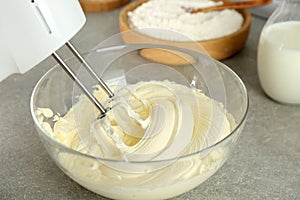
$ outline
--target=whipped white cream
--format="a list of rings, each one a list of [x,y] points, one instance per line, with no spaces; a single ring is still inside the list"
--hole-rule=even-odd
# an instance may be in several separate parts
[[[111,198],[122,199],[152,199],[165,198],[177,195],[194,187],[204,181],[218,169],[227,156],[227,150],[223,148],[217,148],[204,154],[177,159],[182,156],[197,152],[221,140],[231,132],[235,124],[231,116],[226,111],[221,104],[208,97],[199,90],[167,81],[149,81],[127,86],[116,94],[122,94],[123,99],[148,127],[143,129],[143,123],[138,123],[133,119],[124,118],[128,116],[122,106],[116,106],[103,122],[94,119],[100,113],[84,95],[63,117],[56,116],[53,131],[43,119],[54,116],[48,109],[39,109],[39,119],[41,124],[55,140],[68,147],[83,153],[102,158],[121,160],[126,156],[129,162],[118,162],[99,160],[68,153],[58,153],[59,164],[72,178],[92,191]],[[103,127],[107,122],[114,131],[113,136],[121,140],[122,145],[118,145]],[[106,96],[100,89],[93,93],[103,103]],[[127,122],[122,123],[122,119]]]
[[[205,8],[223,4],[222,3],[208,0],[149,0],[149,1],[136,8],[136,9],[128,13],[128,18],[131,28],[136,29],[140,32],[149,36],[160,39],[179,41],[186,41],[190,40],[199,41],[214,39],[228,35],[240,29],[244,21],[242,15],[238,12],[234,10],[226,10],[201,13],[201,12],[193,14],[186,11],[187,9]],[[180,34],[173,34],[169,32],[154,30],[151,29],[171,30]],[[178,35],[181,34],[185,37]]]

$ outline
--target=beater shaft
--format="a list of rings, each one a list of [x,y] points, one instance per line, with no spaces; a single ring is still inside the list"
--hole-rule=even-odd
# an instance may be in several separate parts
[[[103,117],[109,109],[104,107],[94,96],[86,87],[80,80],[74,72],[68,65],[57,53],[58,52],[54,52],[52,55],[54,58],[60,65],[64,70],[80,88],[85,94],[94,104],[99,110],[101,113],[100,117]],[[69,42],[67,42],[66,45],[70,50],[83,65],[85,68],[89,73],[98,83],[107,94],[110,98],[114,96],[113,92],[110,89],[106,84],[96,73],[88,63],[73,45]]]

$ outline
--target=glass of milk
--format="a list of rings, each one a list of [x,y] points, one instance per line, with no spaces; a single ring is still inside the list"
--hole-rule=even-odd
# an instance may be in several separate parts
[[[259,42],[258,49],[258,74],[261,85],[266,94],[274,100],[286,104],[300,104],[300,0],[283,0],[277,9],[268,20],[262,31]]]

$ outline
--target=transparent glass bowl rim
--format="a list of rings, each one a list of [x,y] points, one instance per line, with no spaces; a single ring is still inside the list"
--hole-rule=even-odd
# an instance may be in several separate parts
[[[149,161],[130,161],[130,163],[136,164],[141,163],[141,164],[146,163],[151,163],[168,162],[176,160],[182,159],[207,152],[208,152],[229,139],[241,126],[244,122],[246,120],[249,108],[249,98],[247,90],[243,82],[237,74],[231,69],[226,65],[218,61],[213,59],[216,63],[224,69],[230,74],[234,76],[238,82],[242,87],[243,93],[245,94],[246,104],[246,108],[242,118],[234,129],[225,137],[221,140],[205,148],[195,152],[173,158],[161,160]],[[55,70],[61,66],[56,64],[42,76],[35,86],[32,92],[30,100],[30,109],[32,117],[39,130],[41,130],[48,140],[50,141],[67,152],[81,156],[93,159],[109,162],[128,162],[124,160],[119,160],[97,157],[77,151],[73,149],[68,147],[57,141],[52,137],[49,134],[41,125],[38,120],[35,113],[34,106],[34,101],[38,91],[40,87],[39,87],[50,74]],[[72,56],[66,60],[71,60],[75,58]]]

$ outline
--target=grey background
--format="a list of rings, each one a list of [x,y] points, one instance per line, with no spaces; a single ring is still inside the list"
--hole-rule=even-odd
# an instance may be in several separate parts
[[[231,58],[223,61],[235,71],[243,80],[248,90],[250,99],[250,107],[247,124],[238,141],[237,146],[233,154],[221,169],[207,181],[193,190],[176,198],[177,200],[216,199],[300,199],[300,111],[300,107],[282,105],[274,102],[265,96],[259,84],[256,67],[256,52],[259,35],[265,21],[254,17],[249,38],[243,50]],[[29,99],[34,86],[44,73],[56,63],[52,58],[49,58],[25,74],[19,74],[13,75],[0,83],[0,176],[0,199],[97,199],[106,199],[83,188],[63,174],[56,166],[46,152],[41,143],[34,128],[29,108]],[[72,40],[81,52],[86,52],[111,35],[119,32],[118,17],[119,9],[111,12],[87,14],[87,22],[85,26]],[[59,51],[66,57],[71,56],[63,50]]]

